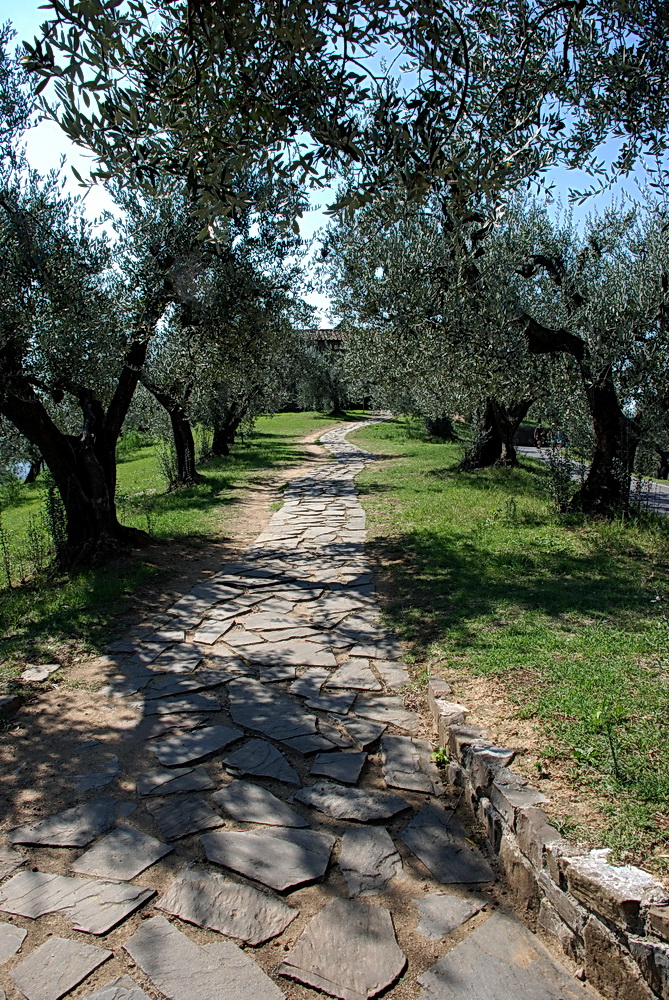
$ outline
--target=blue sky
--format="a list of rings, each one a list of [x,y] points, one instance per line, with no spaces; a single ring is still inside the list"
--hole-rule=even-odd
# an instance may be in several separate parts
[[[62,156],[66,157],[66,172],[73,190],[77,190],[77,183],[68,167],[73,164],[82,176],[87,177],[93,160],[91,156],[74,146],[54,123],[45,121],[34,128],[27,138],[28,156],[32,165],[42,172],[59,165]],[[0,0],[0,22],[11,21],[17,34],[17,42],[35,35],[48,12],[40,9],[40,0]],[[601,196],[591,199],[583,206],[573,208],[576,222],[582,221],[591,209],[605,207],[612,199],[626,193],[634,196],[638,191],[638,182],[643,183],[644,175],[641,170]],[[590,179],[581,172],[555,168],[546,175],[555,185],[555,195],[566,205],[570,187],[578,189],[589,187]],[[332,192],[324,191],[314,197],[314,202],[320,202],[320,206],[314,205],[315,210],[306,214],[300,224],[301,234],[308,239],[328,221],[322,210]],[[106,209],[113,210],[113,203],[102,187],[95,187],[86,194],[87,212],[92,219]],[[307,297],[324,315],[328,302],[320,293]]]

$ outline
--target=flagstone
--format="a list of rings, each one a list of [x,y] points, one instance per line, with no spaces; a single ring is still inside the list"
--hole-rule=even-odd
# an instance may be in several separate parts
[[[419,728],[420,718],[417,713],[406,709],[403,702],[400,698],[384,696],[378,697],[358,696],[355,705],[355,713],[364,718],[386,723],[409,732],[414,732]]]
[[[336,659],[330,650],[304,640],[295,639],[278,642],[267,642],[260,648],[251,652],[247,649],[245,653],[246,658],[253,664],[260,666],[272,666],[288,664],[296,666],[310,666],[337,667]]]
[[[70,866],[70,871],[100,878],[127,881],[135,877],[158,860],[171,852],[172,848],[156,839],[129,826],[123,825],[118,827],[77,859]]]
[[[340,715],[347,714],[356,697],[355,692],[344,691],[339,693],[322,693],[315,697],[307,699],[305,703],[307,707]]]
[[[4,878],[26,862],[26,858],[18,852],[5,848],[0,848],[0,879]]]
[[[359,719],[354,716],[348,716],[340,720],[346,731],[364,750],[377,741],[387,728],[385,724],[363,719]]]
[[[404,736],[385,735],[381,742],[383,775],[388,786],[440,796],[444,794],[444,788],[439,769],[431,759],[432,747],[429,742]]]
[[[248,781],[235,780],[212,795],[213,801],[232,817],[241,822],[287,827],[308,827],[310,822],[269,791],[261,786]]]
[[[155,987],[169,1000],[210,1000],[233,997],[237,1000],[282,1000],[284,995],[253,959],[231,941],[218,942],[213,946],[199,946],[161,915],[144,922],[124,946],[133,960],[143,971]]]
[[[242,747],[225,758],[223,762],[227,770],[239,774],[251,774],[273,778],[298,787],[301,783],[297,773],[278,749],[266,741],[256,738],[245,743]]]
[[[19,951],[27,934],[26,930],[9,923],[0,922],[0,964],[5,962]]]
[[[400,976],[406,965],[406,958],[397,944],[391,915],[385,908],[349,900],[333,899],[310,921],[277,970],[281,974],[344,1000],[366,1000],[390,986]]]
[[[166,696],[158,699],[147,699],[143,704],[143,712],[145,716],[175,714],[186,714],[192,712],[217,712],[221,710],[221,703],[213,696],[200,693],[193,693],[180,697],[170,697]]]
[[[153,795],[164,795],[212,789],[216,785],[202,767],[159,769],[137,775],[136,785],[138,794],[142,796]]]
[[[85,879],[35,871],[24,871],[14,876],[0,888],[0,910],[34,919],[49,913],[62,913],[72,921],[74,929],[98,935],[105,934],[155,895],[155,890],[101,879]]]
[[[203,799],[192,796],[170,800],[165,803],[161,801],[146,801],[146,807],[151,813],[164,838],[169,841],[175,840],[208,829],[224,826],[224,820]]]
[[[321,688],[330,675],[330,671],[324,668],[315,667],[306,669],[289,687],[290,694],[297,695],[304,698],[312,698],[318,696]]]
[[[152,1000],[127,974],[112,980],[105,986],[91,994],[87,994],[82,1000]]]
[[[195,762],[214,753],[240,738],[244,735],[241,730],[221,725],[216,725],[200,729],[193,732],[171,737],[160,743],[150,745],[150,749],[163,765],[170,767],[176,767]]]
[[[299,911],[280,900],[251,886],[235,883],[215,872],[198,868],[188,868],[180,873],[157,904],[157,908],[172,914],[189,923],[209,928],[252,945],[259,945],[282,933],[297,916]]]
[[[396,690],[409,683],[410,677],[405,664],[401,662],[388,660],[376,659],[374,665],[381,677],[385,685],[391,690]]]
[[[369,820],[388,818],[411,807],[406,800],[392,793],[356,788],[344,788],[332,782],[323,781],[301,789],[293,794],[290,801],[298,801],[315,808],[337,819],[351,819],[365,822]]]
[[[356,660],[348,660],[333,673],[326,686],[330,688],[345,688],[361,690],[378,691],[382,689],[382,685],[370,669],[368,659],[360,659]]]
[[[317,754],[313,762],[309,773],[315,776],[326,776],[347,784],[355,784],[358,778],[367,758],[367,754],[363,752],[350,751]]]
[[[111,957],[111,951],[79,942],[57,937],[50,937],[9,973],[12,981],[28,1000],[59,1000],[82,982],[96,969]]]
[[[516,920],[510,916],[496,912],[419,978],[418,983],[424,987],[419,1000],[554,1000],[557,996],[563,1000],[596,1000],[597,995],[587,984],[579,982],[571,973],[559,966],[539,941]]]
[[[421,919],[416,930],[429,940],[441,940],[468,920],[481,909],[481,904],[472,901],[471,897],[467,899],[458,896],[441,893],[433,893],[415,900]]]
[[[480,851],[468,840],[466,832],[453,810],[448,810],[432,802],[424,806],[412,819],[399,836],[414,854],[418,857],[437,880],[443,883],[475,883],[492,881],[494,874]]]
[[[300,737],[317,734],[316,718],[306,712],[294,699],[278,693],[269,687],[251,679],[232,681],[228,688],[230,702],[229,711],[234,722],[247,728],[259,731],[267,737],[283,742]]]
[[[210,861],[230,869],[279,891],[283,891],[322,877],[326,871],[336,838],[329,834],[308,830],[276,828],[272,830],[257,832],[218,832],[204,835],[200,838]]]
[[[12,843],[80,847],[85,846],[97,836],[116,824],[119,819],[126,817],[136,809],[135,803],[125,802],[109,798],[101,797],[37,821],[9,830],[6,837]]]
[[[195,714],[183,715],[148,716],[144,718],[126,734],[129,739],[142,742],[156,739],[168,732],[175,730],[194,730],[211,722],[211,718],[205,715]]]
[[[393,878],[400,876],[403,872],[401,858],[388,832],[385,827],[354,827],[346,830],[342,838],[341,850],[339,863],[351,896],[362,896],[383,892]]]

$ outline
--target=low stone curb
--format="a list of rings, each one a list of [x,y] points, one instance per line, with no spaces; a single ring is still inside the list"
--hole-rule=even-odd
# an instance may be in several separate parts
[[[463,790],[467,806],[486,832],[488,845],[504,873],[517,912],[534,930],[542,932],[570,958],[582,966],[589,982],[610,1000],[669,1000],[669,894],[649,873],[632,866],[613,866],[607,862],[608,850],[589,851],[570,844],[550,823],[540,805],[548,799],[509,767],[515,752],[487,741],[485,730],[467,723],[468,709],[452,701],[452,689],[446,681],[433,677],[428,684],[428,702],[439,732],[439,741],[450,756],[447,778],[450,784]]]

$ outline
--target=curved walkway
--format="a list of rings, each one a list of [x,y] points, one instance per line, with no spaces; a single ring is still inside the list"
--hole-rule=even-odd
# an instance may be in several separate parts
[[[321,992],[348,1000],[364,1000],[381,992],[396,1000],[540,1000],[596,997],[553,959],[533,936],[494,904],[494,872],[465,831],[430,759],[431,745],[419,737],[423,723],[398,694],[408,678],[397,640],[382,627],[364,547],[365,519],[353,479],[373,457],[345,440],[358,424],[332,430],[321,438],[335,459],[288,485],[282,507],[244,556],[113,648],[106,694],[135,713],[132,727],[118,730],[118,752],[77,777],[70,808],[5,832],[8,845],[0,849],[0,911],[0,960],[9,999],[56,1000],[63,996],[101,1000],[279,1000],[283,996],[305,1000]],[[55,933],[40,936],[34,929],[56,913]],[[64,849],[69,849],[67,875],[52,872]],[[122,749],[131,743],[141,751],[126,760]]]

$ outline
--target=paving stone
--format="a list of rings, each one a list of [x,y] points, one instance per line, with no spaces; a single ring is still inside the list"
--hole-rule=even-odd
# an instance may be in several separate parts
[[[413,818],[400,834],[400,838],[423,863],[439,882],[446,883],[471,883],[491,881],[495,876],[481,853],[468,841],[466,832],[454,812],[434,803],[428,803]]]
[[[124,881],[130,880],[164,856],[171,852],[172,848],[152,837],[126,825],[118,827],[72,863],[69,869],[77,873],[102,878]]]
[[[324,668],[313,667],[315,668],[309,668],[289,686],[289,690],[290,694],[299,696],[303,698],[313,698],[318,696],[323,685],[330,675],[330,671]]]
[[[34,919],[49,913],[62,913],[71,920],[75,929],[98,935],[106,933],[141,906],[155,894],[155,890],[113,881],[84,879],[32,871],[27,871],[16,875],[0,888],[0,910]]]
[[[309,827],[309,822],[284,802],[263,787],[247,781],[235,780],[212,795],[213,801],[235,819],[241,822],[286,827]]]
[[[363,690],[378,691],[382,689],[382,685],[370,669],[368,659],[360,659],[356,660],[348,660],[337,669],[327,683],[327,688],[345,688]]]
[[[432,747],[429,742],[402,736],[385,735],[381,742],[383,775],[388,786],[442,796],[445,793],[439,770],[431,759]]]
[[[361,643],[353,647],[351,651],[351,656],[366,657],[374,659],[387,660],[398,659],[402,657],[403,651],[399,643],[393,639],[387,638],[382,640],[376,640],[366,643]]]
[[[158,657],[162,653],[169,647],[170,643],[154,643],[142,642],[140,643],[134,642],[134,651],[131,662],[140,665],[147,665],[153,663]]]
[[[167,714],[186,714],[192,712],[217,712],[221,710],[221,704],[214,696],[198,693],[193,693],[181,698],[164,697],[157,699],[146,700],[143,704],[143,712],[145,716]]]
[[[28,1000],[58,1000],[77,986],[112,955],[111,951],[79,942],[52,936],[9,973],[16,986]]]
[[[190,768],[158,769],[137,776],[137,791],[140,796],[155,795],[163,795],[212,789],[216,785],[202,767]]]
[[[155,802],[149,800],[146,804],[148,809],[166,840],[171,841],[205,830],[223,826],[224,822],[221,816],[212,809],[204,800],[197,797],[190,797],[171,800],[165,803],[159,800]]]
[[[404,663],[395,661],[376,659],[374,664],[384,683],[391,690],[396,690],[409,683],[410,677],[407,669]]]
[[[324,875],[336,837],[327,834],[310,830],[282,829],[260,832],[220,832],[202,835],[201,840],[210,861],[228,868],[280,891],[317,879]]]
[[[366,752],[347,751],[349,752],[336,752],[319,754],[313,761],[310,772],[313,776],[326,776],[347,784],[356,784],[367,757]]]
[[[321,666],[331,668],[336,667],[337,661],[330,650],[302,640],[288,640],[288,641],[273,643],[267,642],[260,648],[251,652],[247,649],[244,653],[251,664],[259,666],[277,666],[281,665],[306,666]]]
[[[234,648],[239,648],[243,649],[250,646],[259,646],[264,644],[259,635],[244,631],[232,633],[228,633],[225,638],[225,642]]]
[[[355,708],[355,714],[376,721],[386,723],[413,733],[419,728],[420,718],[417,713],[406,709],[402,700],[394,697],[364,697],[360,696],[356,699]]]
[[[87,774],[81,774],[73,776],[74,783],[74,791],[81,794],[87,791],[105,786],[109,784],[117,777],[121,770],[117,756],[113,755],[98,771]]]
[[[383,892],[391,880],[403,874],[402,862],[390,836],[384,827],[348,828],[343,835],[339,863],[351,896],[362,896]]]
[[[35,844],[49,846],[65,846],[84,847],[97,836],[115,825],[118,820],[131,814],[137,806],[133,803],[123,802],[109,798],[101,797],[32,823],[12,829],[8,832],[7,839],[12,843]]]
[[[249,679],[230,682],[229,686],[230,712],[232,719],[239,724],[262,733],[269,738],[285,742],[290,739],[317,734],[316,718],[306,712],[294,699],[278,693],[259,682]]]
[[[318,697],[310,698],[305,703],[307,707],[335,714],[347,714],[356,697],[355,692],[345,691],[337,693],[321,693]]]
[[[200,947],[161,915],[144,922],[124,946],[134,961],[144,972],[156,988],[170,1000],[215,1000],[233,997],[237,1000],[283,1000],[284,995],[253,959],[232,942],[218,942],[213,946]]]
[[[274,778],[288,784],[299,786],[301,782],[297,773],[279,750],[265,740],[257,739],[252,739],[223,760],[226,769],[234,773],[245,775],[250,774]]]
[[[203,728],[194,732],[173,736],[158,744],[153,744],[150,748],[155,755],[162,764],[169,767],[176,767],[195,762],[220,750],[243,736],[241,730],[221,725],[216,725]]]
[[[518,921],[502,913],[495,913],[418,979],[424,990],[419,1000],[554,1000],[559,997],[563,1000],[596,1000],[597,995],[588,985],[579,982],[569,973],[557,965],[548,952]]]
[[[4,963],[10,958],[17,953],[27,935],[27,931],[12,924],[8,923],[0,922],[0,963]]]
[[[234,674],[221,669],[215,670],[202,670],[187,676],[172,675],[160,676],[146,689],[145,696],[147,700],[152,700],[175,697],[186,697],[200,691],[227,683]]]
[[[26,682],[39,683],[46,681],[54,674],[62,669],[61,664],[46,664],[44,665],[32,665],[22,672],[20,676],[22,681]]]
[[[300,625],[299,620],[289,616],[284,613],[279,613],[268,611],[254,611],[244,617],[242,623],[245,629],[252,631],[257,631],[262,632],[274,629],[283,629]]]
[[[172,914],[189,923],[209,928],[252,945],[258,945],[282,933],[298,914],[298,910],[275,898],[250,886],[237,884],[216,873],[204,869],[188,868],[181,872],[157,904],[158,908]]]
[[[306,755],[320,751],[328,751],[334,749],[331,741],[319,734],[310,734],[303,736],[299,736],[282,740],[285,746],[302,754]]]
[[[363,821],[388,818],[411,807],[405,799],[391,793],[352,788],[344,788],[331,782],[320,782],[306,788],[301,789],[293,795],[292,799],[313,807],[337,819],[349,819]]]
[[[385,724],[350,716],[344,719],[339,720],[346,730],[353,738],[357,743],[365,749],[377,741],[387,728]]]
[[[223,620],[205,621],[195,632],[193,636],[193,640],[198,643],[202,643],[208,645],[213,645],[233,627],[233,619]]]
[[[303,638],[310,642],[316,639],[323,646],[325,637],[319,633],[315,633],[312,627],[308,625],[262,632],[267,643],[279,643],[286,640]]]
[[[446,895],[442,893],[433,893],[415,900],[421,919],[416,929],[421,934],[429,940],[441,940],[468,920],[481,909],[481,905],[474,904],[471,900],[453,895]]]
[[[152,1000],[127,974],[112,980],[105,986],[91,994],[87,994],[82,1000]]]
[[[4,848],[0,848],[0,879],[2,879],[26,862],[26,858],[18,852]]]
[[[133,729],[128,731],[126,738],[136,741],[146,741],[158,738],[166,733],[177,729],[191,731],[211,722],[211,718],[205,715],[194,714],[190,715],[179,715],[151,716],[143,718]]]
[[[296,675],[296,667],[291,665],[277,665],[279,666],[265,667],[261,666],[258,679],[263,683],[281,682],[294,679]]]
[[[277,970],[280,974],[314,987],[343,1000],[365,1000],[376,995],[394,982],[406,967],[406,959],[396,941],[391,915],[385,908],[349,900],[333,899],[308,924]]]

